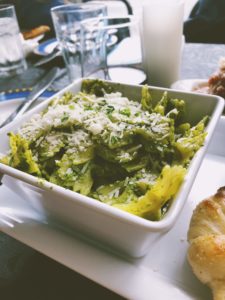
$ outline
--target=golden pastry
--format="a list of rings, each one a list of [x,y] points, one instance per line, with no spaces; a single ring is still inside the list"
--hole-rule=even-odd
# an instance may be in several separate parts
[[[198,278],[201,281],[212,289],[214,300],[225,300],[225,187],[223,187],[218,190],[216,194],[202,201],[196,208],[193,213],[188,233],[188,240],[190,244],[188,251],[188,260],[192,268],[194,273]]]
[[[28,31],[26,31],[22,32],[22,34],[25,40],[34,38],[40,35],[45,34],[45,33],[50,31],[50,27],[45,25],[41,25],[41,26],[35,28]]]

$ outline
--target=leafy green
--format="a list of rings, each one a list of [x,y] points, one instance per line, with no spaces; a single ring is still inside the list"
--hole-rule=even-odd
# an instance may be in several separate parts
[[[149,89],[147,85],[144,85],[142,89],[142,93],[141,102],[142,108],[145,110],[151,111],[152,107],[152,99],[150,94]]]
[[[161,99],[156,105],[154,108],[154,112],[161,114],[163,116],[165,115],[165,111],[167,107],[168,99],[169,101],[168,97],[168,93],[165,91]]]
[[[35,161],[32,152],[29,148],[28,142],[19,135],[11,132],[10,134],[9,132],[10,142],[10,146],[11,150],[10,154],[8,158],[8,164],[11,166],[20,170],[22,170],[31,174],[40,175],[40,170],[38,165]],[[5,160],[1,161],[4,163]]]
[[[171,167],[167,165],[163,169],[161,174],[158,178],[156,182],[151,189],[147,191],[145,195],[140,197],[135,201],[129,203],[121,204],[114,204],[114,206],[138,216],[139,216],[153,220],[159,220],[161,217],[161,208],[170,200],[175,196],[178,191],[180,186],[183,181],[186,171],[185,167],[179,166],[175,166]]]
[[[194,155],[197,151],[203,144],[206,136],[206,132],[204,131],[205,127],[205,124],[208,118],[206,117],[205,117],[195,126],[189,129],[189,128],[183,133],[185,133],[183,137],[178,138],[174,145],[174,146],[178,153],[178,159],[182,161],[182,163],[188,162]]]

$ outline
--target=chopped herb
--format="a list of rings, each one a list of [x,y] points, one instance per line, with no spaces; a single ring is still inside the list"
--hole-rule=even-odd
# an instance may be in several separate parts
[[[111,113],[115,110],[114,106],[110,105],[107,105],[106,111],[108,115],[109,114]]]
[[[131,113],[130,108],[126,108],[124,109],[119,111],[120,113],[121,114],[122,114],[126,116],[130,117]]]
[[[61,122],[64,122],[68,120],[69,119],[69,115],[66,113],[64,113],[62,119],[61,117]]]
[[[85,105],[84,106],[84,110],[93,110],[93,107],[89,104]]]
[[[120,139],[116,136],[112,136],[110,139],[111,144],[116,144],[119,140]]]

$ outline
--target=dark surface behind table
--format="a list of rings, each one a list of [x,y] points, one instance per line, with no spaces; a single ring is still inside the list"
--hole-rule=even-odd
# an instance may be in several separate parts
[[[0,299],[5,300],[62,300],[79,299],[114,300],[121,300],[123,298],[104,288],[56,262],[49,258],[26,246],[12,238],[0,232]],[[181,72],[181,79],[189,79],[193,78],[206,79],[218,69],[218,61],[221,56],[225,56],[225,45],[189,44],[184,45]],[[35,69],[31,68],[22,75],[16,78],[10,80],[0,79],[0,91],[11,90],[22,88],[31,87],[45,72],[44,68]],[[53,90],[60,90],[69,83],[68,77],[65,75],[52,85]],[[49,68],[53,65],[58,65],[63,68],[63,62],[59,59],[44,67]]]
[[[0,233],[0,299],[5,300],[70,300],[79,299],[114,300],[122,300],[123,298],[89,280],[45,256],[2,233]]]

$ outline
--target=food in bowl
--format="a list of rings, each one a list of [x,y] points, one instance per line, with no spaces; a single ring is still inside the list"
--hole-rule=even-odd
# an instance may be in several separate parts
[[[201,82],[196,85],[193,86],[192,91],[197,92],[215,95],[221,96],[221,97],[225,98],[225,57],[222,57],[219,62],[219,70],[210,76],[208,80],[204,82]]]
[[[216,73],[211,75],[208,81],[209,93],[212,94],[220,96],[224,98],[225,98],[225,57],[224,57],[220,59],[219,64],[219,69]]]
[[[153,99],[147,86],[143,86],[139,101],[129,99],[113,89],[110,85],[98,80],[85,80],[82,86],[82,91],[77,93],[67,92],[62,97],[53,99],[45,110],[35,115],[21,126],[17,133],[9,132],[10,152],[0,160],[3,163],[76,192],[86,195],[99,201],[141,217],[154,221],[161,220],[168,210],[184,179],[187,168],[194,155],[203,144],[206,136],[205,127],[208,118],[206,116],[193,125],[185,121],[185,101],[169,96],[167,90],[160,99]]]
[[[213,292],[214,300],[225,299],[225,225],[225,187],[221,187],[216,194],[200,202],[194,211],[192,216],[188,233],[188,238],[190,245],[188,252],[188,260],[192,268],[194,273],[200,281],[209,286]]]

